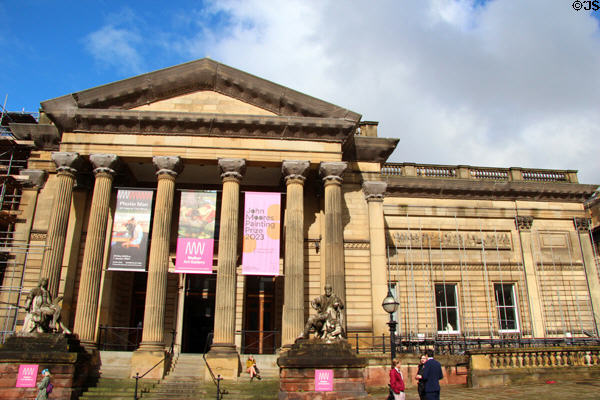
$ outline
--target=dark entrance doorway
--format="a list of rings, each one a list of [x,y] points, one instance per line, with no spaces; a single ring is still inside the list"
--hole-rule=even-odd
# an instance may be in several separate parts
[[[186,278],[183,327],[182,334],[182,352],[187,353],[203,353],[207,347],[209,337],[209,333],[213,331],[214,320],[216,282],[216,276],[212,274],[210,275],[188,274]]]
[[[273,354],[280,345],[280,332],[275,330],[276,303],[275,300],[276,278],[272,277],[250,276],[246,276],[246,287],[244,329],[242,337],[242,353],[251,354]]]

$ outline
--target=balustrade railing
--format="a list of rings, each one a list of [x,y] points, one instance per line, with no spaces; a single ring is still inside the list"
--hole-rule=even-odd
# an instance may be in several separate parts
[[[407,163],[384,163],[381,167],[381,174],[385,176],[408,176],[451,179],[461,179],[495,181],[514,181],[537,182],[554,182],[577,183],[577,171],[567,170],[556,170],[513,168],[501,168],[466,166],[457,166]]]
[[[556,368],[578,366],[596,366],[600,365],[600,346],[581,346],[572,348],[564,347],[559,348],[545,347],[540,348],[504,349],[491,349],[483,351],[470,351],[471,357],[484,356],[488,360],[490,369],[531,368]]]

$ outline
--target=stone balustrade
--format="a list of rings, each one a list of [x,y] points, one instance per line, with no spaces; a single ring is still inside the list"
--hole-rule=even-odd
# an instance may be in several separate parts
[[[480,180],[497,181],[554,182],[578,183],[577,176],[577,171],[571,170],[556,170],[513,168],[498,168],[488,167],[437,165],[426,164],[404,163],[383,163],[381,169],[382,176],[409,176],[435,178]]]
[[[600,376],[600,346],[567,346],[563,347],[543,347],[491,349],[471,350],[467,352],[470,357],[468,384],[473,387],[482,387],[511,384],[517,382],[537,382],[549,379],[565,379],[570,376],[577,377],[577,376],[596,377]]]

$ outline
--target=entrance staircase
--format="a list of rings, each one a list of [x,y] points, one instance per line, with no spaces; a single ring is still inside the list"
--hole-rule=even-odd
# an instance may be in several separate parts
[[[216,387],[213,382],[204,380],[206,366],[202,354],[190,354],[182,353],[175,359],[169,372],[165,378],[160,381],[139,380],[138,399],[169,400],[216,399]],[[237,381],[226,380],[220,381],[225,392],[223,400],[234,399],[238,400],[251,399],[277,399],[279,369],[276,363],[277,355],[254,355],[262,377],[261,381],[254,379],[251,383],[249,375],[245,371],[245,363],[248,355],[241,355],[242,372]],[[90,388],[78,399],[85,400],[130,400],[134,398],[135,379],[118,379],[102,376],[95,387]],[[103,369],[110,367],[107,365],[103,365]]]

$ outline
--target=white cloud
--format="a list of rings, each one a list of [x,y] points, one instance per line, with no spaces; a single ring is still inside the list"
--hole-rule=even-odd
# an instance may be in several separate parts
[[[122,28],[118,28],[112,25],[107,25],[94,32],[86,36],[84,41],[86,50],[91,54],[98,63],[104,66],[116,67],[120,72],[135,73],[139,73],[143,72],[142,65],[142,58],[137,49],[141,42],[141,36],[133,30]]]
[[[587,13],[575,12],[569,2],[497,0],[487,2],[462,0],[368,1],[324,1],[294,0],[273,3],[260,0],[225,0],[212,2],[209,8],[191,14],[195,34],[169,36],[171,45],[181,54],[192,59],[205,56],[361,113],[364,120],[380,120],[380,136],[401,138],[400,143],[391,160],[446,164],[465,164],[506,167],[513,166],[561,169],[579,169],[581,182],[600,183],[600,167],[597,155],[600,145],[600,74],[600,34],[598,22]],[[216,28],[206,23],[208,17],[222,12],[228,16],[227,23]],[[125,54],[130,53],[134,64],[139,62],[128,38],[120,38]]]

